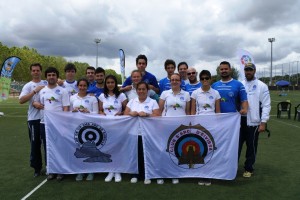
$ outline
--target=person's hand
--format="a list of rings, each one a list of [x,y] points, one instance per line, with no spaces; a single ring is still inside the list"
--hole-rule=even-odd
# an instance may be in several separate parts
[[[59,79],[58,78],[57,83],[60,87],[61,86],[63,85],[64,81],[65,80]]]
[[[266,124],[262,122],[259,126],[258,128],[258,132],[264,132],[266,129]]]
[[[77,107],[73,107],[75,108],[71,111],[74,112],[79,112],[79,108]]]
[[[41,85],[39,86],[38,86],[34,89],[35,93],[37,93],[46,86]]]
[[[242,115],[246,115],[247,114],[247,110],[245,109],[241,109],[239,113]]]
[[[115,115],[115,116],[119,116],[123,115],[123,112],[117,112]]]
[[[131,111],[130,113],[129,111],[129,115],[133,117],[139,116],[139,113],[135,111]]]
[[[44,105],[38,102],[33,102],[32,104],[34,108],[41,110],[45,109],[44,108]]]
[[[143,111],[142,111],[138,113],[140,117],[148,117],[149,115],[149,114]]]

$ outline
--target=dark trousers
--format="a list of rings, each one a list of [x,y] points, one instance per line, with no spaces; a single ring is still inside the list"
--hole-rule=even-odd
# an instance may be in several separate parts
[[[142,137],[140,134],[138,137],[138,168],[139,174],[134,174],[131,176],[137,178],[141,180],[145,179],[145,172],[144,159]]]
[[[40,124],[41,139],[42,140],[45,156],[45,165],[47,165],[47,158],[46,145],[46,141],[45,128],[45,124],[41,123]]]
[[[40,120],[31,120],[27,122],[29,134],[30,143],[31,147],[30,158],[30,166],[37,172],[39,172],[42,168],[42,162],[41,145],[41,141],[40,124]]]
[[[241,117],[241,125],[240,132],[239,145],[238,158],[240,158],[240,156],[244,142],[246,142],[246,160],[244,164],[244,167],[246,171],[253,172],[253,166],[255,162],[257,150],[258,143],[258,139],[259,135],[258,128],[260,126],[247,126],[247,118],[245,117]]]

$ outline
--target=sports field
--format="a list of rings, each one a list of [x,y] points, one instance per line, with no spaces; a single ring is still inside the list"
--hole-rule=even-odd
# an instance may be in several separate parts
[[[300,103],[300,91],[290,91],[287,96],[279,96],[277,91],[271,93],[272,104],[271,119],[268,124],[271,134],[269,139],[264,132],[260,136],[255,174],[250,179],[242,178],[243,169],[244,151],[240,161],[238,174],[235,180],[229,181],[213,180],[211,186],[199,186],[196,179],[181,179],[179,185],[172,185],[170,180],[165,180],[165,184],[161,185],[157,185],[154,181],[149,185],[144,185],[142,181],[135,184],[130,183],[129,175],[123,175],[123,179],[121,183],[104,183],[105,174],[96,174],[94,181],[88,182],[89,181],[75,182],[75,175],[67,176],[61,183],[55,180],[41,184],[47,177],[44,175],[33,179],[33,170],[29,165],[29,154],[30,152],[28,134],[26,123],[28,105],[20,105],[17,99],[13,98],[4,102],[0,102],[0,112],[4,112],[4,116],[0,117],[0,132],[1,144],[0,163],[1,167],[0,186],[0,191],[1,199],[21,199],[39,185],[41,185],[36,191],[29,195],[28,199],[130,199],[165,199],[257,199],[300,199],[300,172],[299,168],[300,164],[300,121],[294,121],[294,107]],[[287,119],[286,114],[280,119],[276,119],[276,106],[279,101],[284,101],[289,99],[292,104],[292,119]]]

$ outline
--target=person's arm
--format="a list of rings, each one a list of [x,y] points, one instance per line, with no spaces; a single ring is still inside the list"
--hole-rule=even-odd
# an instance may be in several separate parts
[[[103,108],[103,102],[101,101],[99,101],[99,114],[104,115],[106,115]]]
[[[115,116],[119,115],[123,115],[124,113],[125,108],[126,110],[126,106],[128,102],[126,98],[122,103],[122,111],[115,114]]]
[[[190,114],[193,115],[197,114],[196,113],[196,100],[193,98],[191,98],[191,107],[190,105],[191,109]]]
[[[128,85],[124,87],[122,87],[118,90],[121,92],[126,92],[131,90],[132,89],[132,85]]]
[[[261,89],[260,96],[259,96],[261,104],[262,111],[261,116],[261,122],[258,129],[258,132],[264,132],[266,128],[266,124],[269,119],[269,115],[271,110],[271,103],[270,96],[268,88],[268,87],[269,86],[263,85]]]
[[[99,112],[99,104],[97,98],[96,97],[92,99],[94,100],[92,104],[92,109],[91,113],[98,114]]]
[[[245,101],[241,102],[241,107],[240,114],[242,115],[246,115],[248,110],[248,101]]]
[[[160,98],[159,101],[159,107],[161,114],[163,112],[165,103],[165,100],[164,100]]]
[[[124,115],[128,115],[134,117],[138,116],[138,112],[134,111],[131,111],[131,110],[127,105],[124,112]]]
[[[216,99],[218,100],[215,100],[215,113],[220,113],[221,112],[220,107],[220,99]]]
[[[153,114],[148,115],[151,117],[154,117],[161,116],[161,114],[160,109],[154,109],[152,113]]]
[[[19,103],[22,104],[26,103],[27,102],[36,94],[42,89],[46,86],[37,86],[34,90],[30,91],[29,90],[28,92],[29,88],[25,88],[23,89],[28,91],[22,91],[21,94],[22,95],[19,100]],[[28,93],[24,95],[23,94],[22,96],[23,92]]]
[[[191,101],[187,101],[186,104],[186,110],[185,108],[186,115],[191,115],[191,103],[190,105]]]
[[[63,110],[64,112],[68,112],[69,110],[69,106],[63,106]]]

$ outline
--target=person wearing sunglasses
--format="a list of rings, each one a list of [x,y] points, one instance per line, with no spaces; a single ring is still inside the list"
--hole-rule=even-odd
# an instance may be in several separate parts
[[[201,82],[201,87],[193,91],[192,95],[191,96],[191,115],[212,114],[216,113],[220,113],[220,100],[221,98],[219,92],[211,88],[211,73],[207,70],[202,70],[200,73],[199,77]],[[206,178],[201,178],[198,182],[199,185],[203,185],[207,186],[211,185],[211,180]]]
[[[187,75],[189,80],[189,84],[186,84],[185,89],[190,95],[191,95],[193,91],[201,87],[201,82],[198,81],[197,78],[198,73],[197,72],[195,68],[192,67],[187,70]]]

